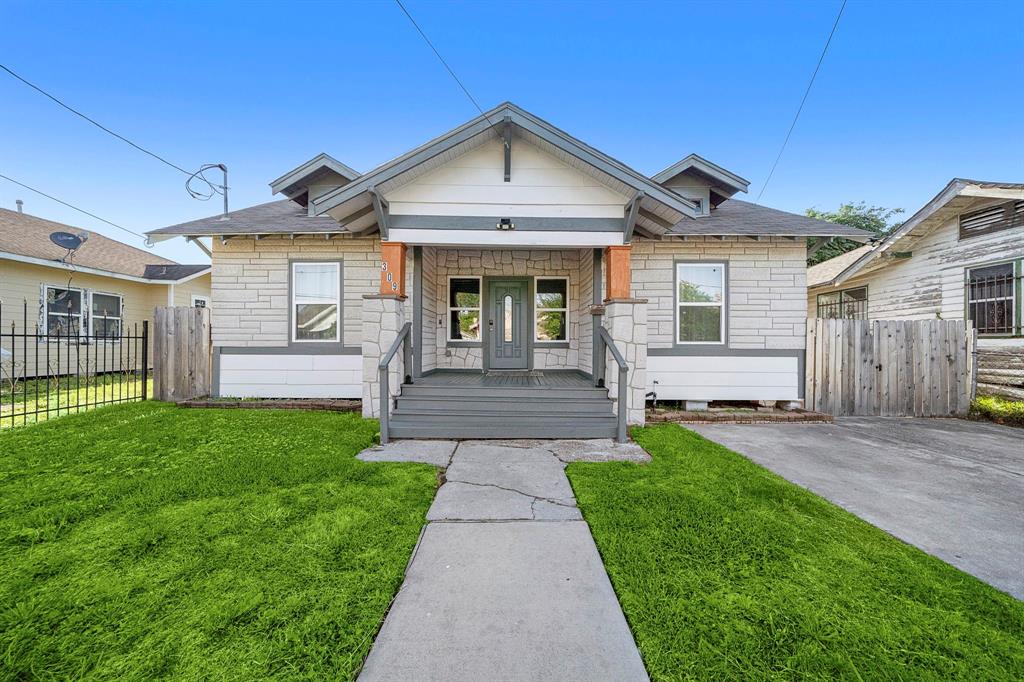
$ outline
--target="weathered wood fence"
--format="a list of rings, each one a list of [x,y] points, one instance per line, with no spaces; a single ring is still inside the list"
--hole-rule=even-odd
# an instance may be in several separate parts
[[[965,322],[957,320],[876,321],[823,319],[808,320],[805,404],[813,410],[835,415],[926,416],[962,415],[968,412],[974,391],[974,329]]]
[[[182,307],[156,307],[152,337],[153,355],[153,393],[155,399],[163,401],[180,401],[210,394],[212,371],[211,367],[212,361],[210,335],[210,310],[206,308]]]
[[[977,353],[977,391],[979,395],[992,395],[1015,400],[1024,400],[1024,347],[993,347],[991,348],[978,348]]]

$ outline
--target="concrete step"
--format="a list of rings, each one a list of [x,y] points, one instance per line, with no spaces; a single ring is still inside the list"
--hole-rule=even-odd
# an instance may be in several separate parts
[[[618,431],[615,417],[605,417],[586,419],[546,419],[530,418],[518,420],[505,416],[488,419],[457,421],[450,422],[433,417],[420,416],[403,418],[395,413],[390,423],[390,437],[395,438],[463,438],[486,439],[539,438],[614,438]]]
[[[412,397],[402,396],[397,399],[397,409],[407,413],[416,412],[436,414],[493,414],[497,415],[516,414],[561,415],[612,414],[614,410],[614,403],[606,398],[584,399],[525,399],[515,400],[488,398],[471,399],[459,398]]]
[[[482,397],[495,397],[500,399],[543,398],[569,399],[578,398],[608,398],[607,388],[585,387],[519,387],[471,386],[438,386],[406,384],[401,387],[403,396],[411,396],[461,397],[475,399]]]

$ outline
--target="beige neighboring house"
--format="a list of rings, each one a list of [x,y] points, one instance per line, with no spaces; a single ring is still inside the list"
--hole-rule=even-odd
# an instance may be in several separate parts
[[[809,318],[882,319],[971,319],[979,333],[979,347],[1024,347],[1022,279],[1024,275],[1024,184],[954,179],[935,197],[884,240],[865,245],[807,269]]]
[[[26,329],[31,335],[37,328],[47,330],[49,334],[71,335],[85,343],[88,337],[120,336],[122,329],[130,333],[145,320],[152,321],[155,306],[208,306],[210,302],[211,274],[209,265],[183,265],[95,233],[90,233],[82,246],[69,259],[67,250],[51,242],[50,235],[55,232],[84,233],[82,229],[14,211],[0,208],[0,327],[3,331],[0,340],[5,365],[16,362],[16,375],[32,376],[45,372],[43,359],[36,361],[36,347],[24,344],[21,337],[10,338],[12,323],[16,336]],[[50,371],[68,371],[63,360],[58,368],[51,363]],[[4,367],[5,377],[11,369]]]

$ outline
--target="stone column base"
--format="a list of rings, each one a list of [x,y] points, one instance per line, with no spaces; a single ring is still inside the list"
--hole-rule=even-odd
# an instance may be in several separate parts
[[[362,413],[365,418],[380,418],[380,386],[378,366],[381,358],[390,348],[406,320],[405,297],[375,294],[363,296],[362,319],[362,343],[363,385]],[[400,390],[401,381],[407,371],[403,366],[403,355],[400,350],[389,364],[389,387],[391,396],[397,396]]]
[[[647,301],[643,299],[613,299],[605,302],[605,312],[602,322],[629,366],[627,398],[627,422],[631,425],[643,425],[645,421],[646,372],[647,358]],[[618,393],[618,366],[609,351],[606,362],[606,383],[611,397],[616,400]]]

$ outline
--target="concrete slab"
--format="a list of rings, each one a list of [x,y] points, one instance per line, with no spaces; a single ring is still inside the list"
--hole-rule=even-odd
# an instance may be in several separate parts
[[[572,503],[574,496],[564,472],[564,464],[547,450],[528,448],[514,448],[499,446],[484,442],[463,442],[458,447],[446,472],[446,481],[499,487],[533,497]]]
[[[807,424],[687,425],[693,430],[740,453],[793,482],[815,492],[895,536],[1019,598],[1024,597],[1024,432],[1013,427],[950,419],[868,418],[838,418],[834,424]]]
[[[611,439],[520,439],[518,440],[500,440],[478,441],[497,446],[547,450],[564,462],[581,461],[603,462],[614,461],[623,461],[646,462],[650,461],[650,455],[640,446],[634,442],[618,443]]]
[[[542,523],[526,521],[503,523],[432,523],[427,526],[405,580],[359,677],[362,682],[419,680],[458,681],[497,680],[579,680],[624,682],[649,679],[585,522],[577,521]]]
[[[380,445],[369,448],[356,455],[357,459],[374,462],[416,462],[430,464],[440,467],[447,467],[453,453],[458,445],[458,441],[426,440],[397,440],[382,446]]]

